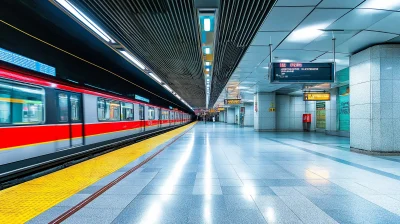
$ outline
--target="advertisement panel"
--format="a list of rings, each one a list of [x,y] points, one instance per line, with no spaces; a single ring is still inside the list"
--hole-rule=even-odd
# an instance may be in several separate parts
[[[316,128],[321,129],[325,129],[326,127],[326,106],[325,102],[317,102],[316,105]]]

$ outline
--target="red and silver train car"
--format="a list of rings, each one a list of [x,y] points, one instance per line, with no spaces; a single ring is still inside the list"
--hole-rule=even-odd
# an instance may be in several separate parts
[[[8,175],[16,171],[62,159],[129,138],[172,126],[182,125],[191,121],[191,115],[179,111],[175,111],[112,94],[61,82],[49,77],[44,77],[32,72],[0,65],[0,177]]]

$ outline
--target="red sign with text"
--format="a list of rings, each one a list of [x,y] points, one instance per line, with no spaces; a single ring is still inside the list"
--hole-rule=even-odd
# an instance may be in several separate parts
[[[303,114],[303,123],[311,123],[311,114]]]

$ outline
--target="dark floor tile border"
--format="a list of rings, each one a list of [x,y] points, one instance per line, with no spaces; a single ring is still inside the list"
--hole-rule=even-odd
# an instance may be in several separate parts
[[[301,150],[318,156],[329,159],[333,161],[341,163],[347,165],[357,168],[374,173],[380,175],[393,179],[398,180],[400,181],[400,176],[390,173],[379,170],[355,163],[351,162],[321,153],[310,150],[305,148],[290,144],[286,143],[276,140],[268,138],[269,140],[274,141],[280,143],[284,145],[290,146]]]

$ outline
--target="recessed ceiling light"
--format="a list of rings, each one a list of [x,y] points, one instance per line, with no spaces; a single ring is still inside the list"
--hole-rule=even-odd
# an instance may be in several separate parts
[[[207,19],[204,19],[204,31],[210,31],[211,29],[211,22],[209,18],[205,18]]]
[[[206,67],[207,66],[211,65],[211,63],[209,62],[205,62]]]
[[[205,54],[210,54],[210,49],[211,48],[207,47],[205,49]]]

